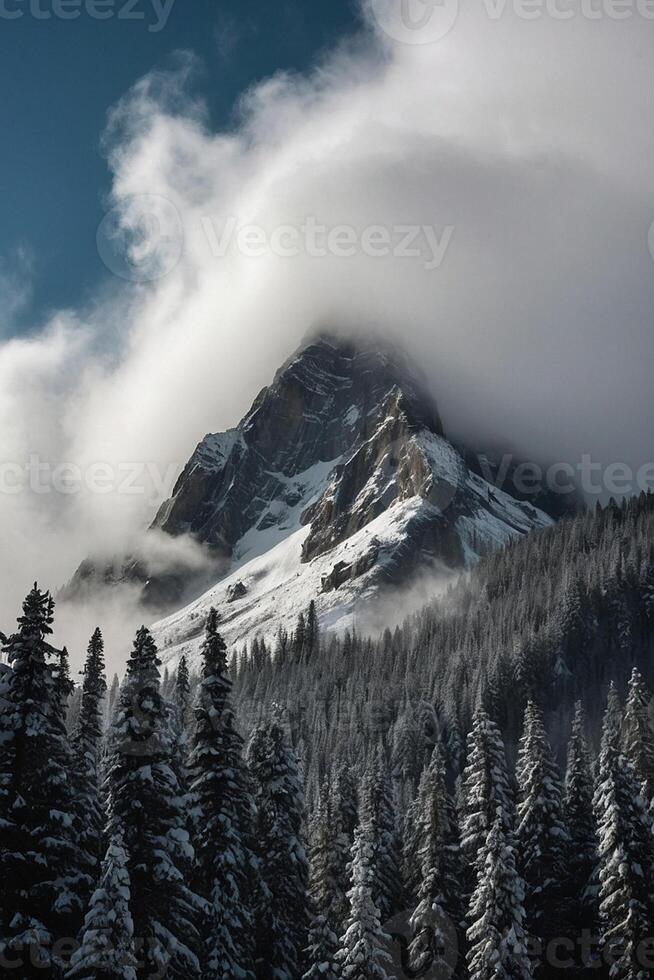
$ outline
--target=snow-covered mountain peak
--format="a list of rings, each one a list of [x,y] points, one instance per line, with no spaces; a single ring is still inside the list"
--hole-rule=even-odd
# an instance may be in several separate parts
[[[260,393],[247,415],[233,431],[205,436],[177,481],[172,498],[162,506],[153,526],[170,535],[190,534],[226,559],[225,573],[203,596],[154,627],[168,659],[197,652],[203,617],[212,604],[219,608],[227,640],[237,642],[293,624],[299,612],[314,598],[324,623],[342,626],[354,606],[366,606],[388,589],[406,585],[429,570],[464,569],[485,552],[551,521],[545,513],[500,491],[470,470],[461,453],[446,439],[436,404],[427,386],[403,354],[377,344],[360,346],[325,334],[307,343],[280,368],[271,384]]]

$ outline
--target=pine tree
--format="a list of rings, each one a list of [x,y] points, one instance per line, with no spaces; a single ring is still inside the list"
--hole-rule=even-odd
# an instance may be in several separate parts
[[[97,628],[89,641],[83,675],[82,696],[79,716],[72,740],[75,765],[76,793],[81,821],[82,841],[84,849],[99,861],[101,851],[104,815],[100,800],[99,779],[99,767],[102,736],[102,705],[106,690],[106,681],[104,671],[104,644],[101,631]]]
[[[417,906],[411,917],[410,924],[413,937],[409,950],[411,968],[419,975],[428,968],[438,966],[439,960],[450,973],[455,968],[458,958],[459,938],[456,934],[463,915],[460,902],[461,876],[458,831],[454,806],[446,787],[446,764],[440,745],[436,744],[431,761],[424,771],[420,783],[415,814],[418,840],[417,856],[420,866],[420,881]]]
[[[315,601],[311,600],[308,609],[305,623],[304,650],[306,662],[310,662],[313,658],[317,650],[319,642],[319,624]]]
[[[307,915],[308,866],[301,834],[304,806],[304,800],[297,758],[290,746],[278,713],[272,722],[257,729],[252,736],[248,753],[249,766],[255,782],[255,802],[257,813],[255,828],[256,853],[259,860],[262,883],[257,912],[258,952],[258,977],[279,980],[295,980],[299,972],[302,952],[306,945]]]
[[[499,809],[482,851],[478,883],[471,899],[468,918],[470,924],[467,933],[469,948],[467,956],[469,980],[528,980],[533,976],[532,966],[527,951],[527,937],[525,932],[524,885],[516,869],[515,854],[509,830],[507,834],[505,814]]]
[[[611,980],[646,980],[650,973],[640,959],[640,944],[649,940],[652,934],[652,884],[654,869],[651,823],[639,791],[639,781],[631,763],[621,751],[621,709],[616,689],[611,685],[604,722],[600,755],[598,780],[594,803],[598,828],[600,871],[600,916],[603,950],[614,959],[610,972]]]
[[[654,794],[654,733],[650,722],[649,711],[651,700],[651,695],[638,669],[634,668],[631,677],[623,724],[623,746],[625,754],[631,762],[641,783],[641,792],[647,804],[651,804]]]
[[[565,784],[564,815],[567,832],[566,851],[566,878],[568,885],[568,900],[566,904],[571,918],[572,936],[579,936],[583,928],[591,929],[595,923],[597,912],[597,884],[594,879],[597,862],[597,841],[593,807],[593,780],[590,754],[585,734],[585,716],[581,702],[577,702],[568,747],[567,766]]]
[[[4,649],[10,669],[4,679],[2,708],[0,714],[0,881],[0,951],[7,961],[20,963],[22,977],[42,976],[46,968],[56,977],[61,965],[53,956],[53,945],[62,938],[74,936],[81,922],[84,894],[91,884],[84,871],[85,861],[77,842],[79,828],[72,800],[71,758],[64,718],[66,692],[70,690],[65,659],[46,642],[52,631],[54,604],[49,594],[40,592],[36,584],[24,602],[17,632],[7,639]]]
[[[122,837],[117,835],[111,838],[103,863],[99,884],[91,899],[90,907],[85,919],[79,946],[72,956],[69,970],[66,975],[67,980],[136,980],[137,976],[134,943],[134,928],[130,907],[130,882],[127,857]]]
[[[131,884],[131,908],[135,933],[143,947],[139,951],[139,980],[162,970],[167,977],[186,980],[199,974],[197,917],[200,901],[190,890],[186,880],[193,855],[187,831],[181,788],[173,767],[170,716],[160,691],[159,661],[155,644],[148,630],[143,626],[137,633],[120,696],[117,715],[111,734],[112,759],[108,775],[109,797],[109,836],[123,834],[128,854],[128,868]]]
[[[203,663],[189,763],[196,832],[196,878],[198,889],[207,902],[205,921],[205,970],[212,977],[237,980],[253,977],[254,960],[252,902],[253,855],[251,849],[250,833],[255,816],[250,786],[243,759],[243,742],[236,729],[231,697],[232,683],[228,670],[225,644],[218,630],[218,614],[211,608],[207,621],[202,651]]]
[[[371,882],[373,901],[380,914],[383,923],[398,911],[402,895],[400,844],[398,830],[398,821],[390,775],[381,750],[365,776],[361,800],[360,819],[372,848]]]
[[[189,672],[186,657],[182,655],[179,662],[175,680],[174,693],[173,699],[176,711],[176,723],[180,732],[185,732],[189,721],[190,705],[190,691]]]
[[[541,711],[531,700],[525,710],[523,735],[520,742],[516,773],[518,792],[515,838],[520,870],[526,889],[526,905],[530,930],[545,942],[561,933],[562,926],[557,914],[561,904],[561,881],[564,869],[567,836],[562,817],[562,789],[559,774],[553,758]]]
[[[390,980],[385,966],[390,963],[390,957],[385,946],[388,938],[380,925],[380,913],[374,902],[372,894],[374,853],[367,828],[359,827],[356,832],[352,851],[351,874],[351,888],[348,894],[350,911],[347,928],[341,940],[338,958],[343,980]]]
[[[337,957],[339,947],[336,935],[332,930],[324,915],[316,915],[312,920],[309,931],[308,947],[305,951],[305,959],[306,969],[301,980],[341,980]]]
[[[319,795],[318,803],[312,814],[309,826],[309,865],[310,869],[309,894],[312,908],[316,916],[323,916],[331,927],[333,919],[333,903],[337,896],[336,869],[336,861],[334,845],[334,829],[331,819],[329,804],[329,795],[327,787],[323,787]]]
[[[486,839],[499,811],[504,822],[504,830],[508,831],[512,825],[513,803],[502,736],[496,724],[490,720],[484,709],[479,708],[475,714],[467,745],[467,762],[462,779],[461,851],[468,870],[467,879],[468,890],[475,886],[477,872],[481,869],[485,854]]]
[[[349,911],[349,902],[347,896],[350,885],[348,868],[355,831],[358,823],[358,797],[356,780],[351,766],[343,764],[337,767],[330,789],[329,810],[333,831],[334,879],[334,894],[332,904],[333,923],[339,933],[344,929]]]

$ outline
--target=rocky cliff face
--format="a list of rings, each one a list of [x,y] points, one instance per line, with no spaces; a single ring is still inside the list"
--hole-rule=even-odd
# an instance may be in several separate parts
[[[391,442],[396,434],[389,427],[381,439],[378,432],[382,414],[391,413],[399,428],[408,425],[443,434],[436,406],[412,373],[402,354],[363,349],[329,338],[320,338],[307,346],[280,368],[271,386],[261,391],[250,411],[235,430],[205,437],[178,480],[171,499],[163,505],[153,525],[171,535],[190,533],[228,555],[249,528],[266,529],[283,521],[285,509],[296,507],[299,497],[292,480],[316,465],[346,457],[353,447],[376,441],[368,453],[357,457],[364,473],[371,452],[383,453],[383,443]]]
[[[206,593],[155,627],[160,642],[172,657],[183,650],[192,655],[209,605],[219,606],[227,639],[234,641],[292,623],[301,609],[315,598],[325,624],[338,626],[356,605],[366,605],[388,586],[403,586],[426,572],[465,568],[487,550],[551,521],[545,513],[489,484],[445,437],[437,407],[426,385],[402,353],[373,344],[356,346],[333,336],[321,336],[306,344],[279,369],[271,385],[259,394],[250,411],[235,429],[204,437],[181,474],[171,497],[160,508],[152,527],[169,536],[192,535],[223,563]],[[154,574],[136,557],[107,572],[87,563],[77,575],[142,581],[144,601],[183,604],[185,587],[194,586],[181,573]]]

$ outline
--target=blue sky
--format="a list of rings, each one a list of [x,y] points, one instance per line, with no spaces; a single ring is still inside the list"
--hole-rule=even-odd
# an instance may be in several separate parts
[[[288,0],[271,4],[268,0],[175,0],[166,25],[156,31],[164,16],[156,14],[152,0],[137,0],[132,9],[136,20],[116,16],[127,0],[103,0],[115,16],[103,20],[90,16],[83,0],[79,17],[67,21],[52,15],[58,0],[4,0],[0,5],[0,75],[4,96],[0,103],[0,130],[3,134],[0,170],[0,278],[13,282],[14,292],[21,293],[21,283],[31,283],[31,294],[10,319],[16,332],[27,330],[54,308],[82,303],[105,273],[94,244],[110,179],[100,142],[109,108],[142,76],[155,67],[166,67],[178,49],[188,49],[200,57],[203,67],[195,83],[207,101],[214,128],[229,127],[237,95],[255,81],[279,69],[305,69],[325,47],[356,24],[356,0]],[[7,309],[0,320],[7,322]]]

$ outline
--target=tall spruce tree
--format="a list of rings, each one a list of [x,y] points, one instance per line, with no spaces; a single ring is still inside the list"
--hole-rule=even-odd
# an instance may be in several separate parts
[[[207,902],[204,925],[204,971],[211,977],[238,980],[248,980],[254,976],[254,923],[252,914],[254,861],[251,845],[251,831],[255,818],[251,789],[243,758],[243,741],[236,730],[225,644],[218,630],[218,613],[212,608],[207,620],[202,651],[203,662],[189,762],[196,840],[196,880],[198,890]]]
[[[466,886],[469,892],[475,887],[478,872],[483,866],[487,836],[499,813],[506,832],[512,828],[513,814],[513,802],[502,736],[499,729],[483,708],[479,708],[474,715],[473,724],[467,743],[467,762],[462,778],[461,849],[466,868]]]
[[[411,917],[410,923],[413,937],[409,950],[411,968],[420,975],[430,968],[436,968],[440,959],[444,970],[454,970],[458,960],[462,911],[460,898],[461,882],[460,852],[455,809],[446,787],[446,763],[441,747],[437,744],[420,780],[415,815],[418,839],[417,855],[420,865],[420,881],[417,906]]]
[[[108,836],[123,835],[128,854],[128,869],[131,885],[131,909],[135,933],[140,945],[137,951],[139,959],[138,980],[161,973],[170,978],[191,978],[199,975],[197,917],[201,902],[189,888],[187,878],[193,854],[187,830],[182,791],[172,763],[173,748],[169,712],[160,692],[159,661],[154,639],[143,626],[137,633],[120,696],[116,719],[111,732],[111,763],[108,775],[109,801]]]
[[[130,909],[130,882],[127,857],[122,837],[117,835],[111,838],[103,863],[99,883],[91,898],[90,907],[85,919],[80,942],[71,959],[70,968],[66,975],[67,980],[137,980],[137,961],[134,945],[134,926]]]
[[[319,794],[318,802],[314,809],[309,822],[309,866],[310,870],[309,887],[309,896],[312,910],[315,915],[324,917],[333,929],[334,902],[338,894],[336,878],[336,859],[334,835],[334,826],[331,819],[328,787],[324,785]]]
[[[519,868],[526,887],[526,906],[530,931],[545,943],[562,932],[564,925],[560,917],[562,891],[561,887],[565,864],[567,835],[562,814],[562,788],[559,773],[554,761],[541,710],[531,700],[525,709],[523,735],[520,742],[516,771],[518,795],[515,836],[516,847],[519,855]]]
[[[304,956],[306,968],[301,980],[341,980],[338,958],[339,947],[337,938],[325,916],[318,914],[313,917],[310,925],[308,943]]]
[[[528,940],[525,930],[524,884],[517,870],[511,831],[507,831],[505,814],[499,809],[482,851],[478,882],[471,899],[468,915],[469,926],[467,932],[469,947],[467,956],[469,980],[528,980],[533,976],[532,965],[528,953]]]
[[[564,802],[564,817],[567,831],[566,852],[566,868],[567,898],[565,906],[570,922],[569,934],[576,939],[584,929],[590,930],[595,926],[598,912],[596,871],[597,863],[597,839],[593,807],[594,786],[591,759],[585,732],[586,722],[582,703],[577,701],[568,747]]]
[[[259,861],[261,880],[257,912],[257,977],[275,980],[295,980],[300,971],[302,952],[306,947],[308,920],[307,898],[308,886],[308,864],[302,837],[304,799],[297,757],[292,749],[281,721],[280,712],[276,711],[272,722],[255,730],[249,746],[248,761],[255,785],[256,822],[255,827],[256,854]]]
[[[604,956],[612,960],[610,972],[612,980],[646,980],[650,973],[642,959],[642,944],[648,944],[652,935],[652,896],[654,868],[651,822],[640,793],[640,782],[631,763],[622,752],[621,739],[622,712],[616,689],[612,684],[609,692],[602,737],[597,785],[594,802],[598,829],[600,874],[600,918]]]
[[[654,733],[650,721],[651,694],[644,682],[640,671],[634,667],[631,677],[623,724],[623,746],[626,756],[630,760],[641,783],[641,792],[648,806],[652,801],[654,794]]]
[[[64,694],[70,690],[60,652],[53,649],[47,639],[52,633],[54,603],[48,593],[41,592],[36,584],[24,602],[17,632],[8,638],[3,649],[10,669],[4,679],[2,707],[0,713],[0,852],[0,953],[6,966],[13,963],[24,979],[43,976],[46,969],[56,978],[64,965],[57,955],[58,941],[75,936],[81,923],[84,895],[91,883],[85,872],[86,861],[77,840],[79,825],[74,806],[70,751],[64,719]]]
[[[364,779],[360,808],[360,820],[372,848],[371,883],[373,900],[384,923],[399,910],[402,897],[401,860],[398,820],[393,791],[393,786],[383,752],[379,750]]]
[[[103,702],[106,691],[104,656],[104,641],[99,628],[94,631],[89,643],[83,674],[82,694],[79,717],[73,734],[72,742],[75,765],[75,777],[77,801],[81,819],[82,842],[85,850],[99,861],[102,849],[102,838],[105,818],[100,800],[99,769],[103,730],[102,726]]]
[[[368,828],[361,827],[356,830],[352,851],[351,872],[351,888],[349,892],[350,912],[346,930],[340,942],[338,957],[343,980],[390,980],[387,967],[391,959],[386,948],[387,937],[380,923],[380,913],[374,902],[372,890],[374,874],[374,850],[370,840]]]
[[[333,834],[334,878],[334,893],[332,905],[333,924],[339,935],[345,927],[349,910],[349,902],[347,895],[350,888],[349,866],[355,831],[358,824],[358,793],[355,775],[351,766],[342,763],[336,769],[330,788],[329,811]]]
[[[189,722],[190,706],[191,702],[190,691],[190,676],[186,657],[182,655],[179,662],[176,674],[173,695],[173,700],[176,712],[176,720],[177,726],[180,732],[185,732]]]

